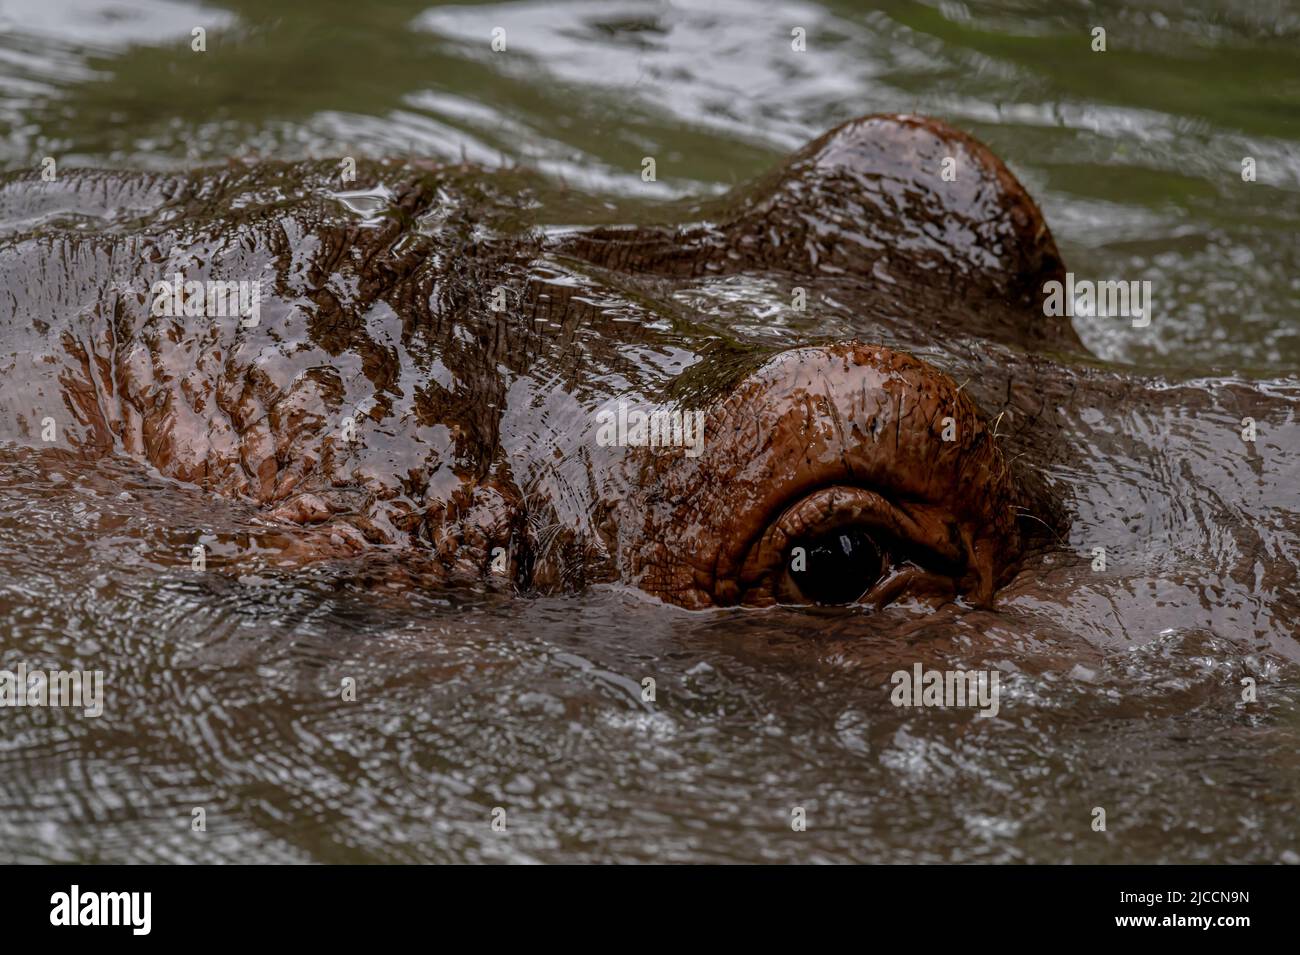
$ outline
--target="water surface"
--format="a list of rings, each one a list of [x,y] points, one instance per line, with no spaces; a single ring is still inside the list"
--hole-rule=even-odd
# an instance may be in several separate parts
[[[615,587],[539,599],[492,592],[410,593],[378,561],[319,566],[303,572],[192,573],[189,546],[245,550],[265,533],[252,511],[126,464],[4,447],[0,480],[0,664],[105,671],[106,713],[95,720],[67,710],[0,710],[0,861],[1276,861],[1299,862],[1300,670],[1278,635],[1294,634],[1295,578],[1268,593],[1228,579],[1197,579],[1174,537],[1150,573],[1094,578],[1064,561],[1043,571],[1074,582],[1065,604],[1013,593],[996,612],[897,605],[876,616],[860,610],[684,613]],[[1075,320],[1084,343],[1103,361],[1176,375],[1286,382],[1300,364],[1300,11],[1292,4],[1172,3],[761,3],[423,3],[259,2],[193,5],[167,0],[5,0],[0,6],[0,167],[31,168],[49,154],[63,167],[179,168],[243,157],[413,156],[540,169],[557,187],[556,221],[635,221],[656,216],[656,202],[722,193],[836,123],[870,111],[938,114],[986,141],[1030,188],[1076,274],[1153,280],[1158,310],[1149,329],[1095,317]],[[999,717],[892,707],[887,678],[898,663],[997,668],[1004,682]],[[684,293],[683,303],[773,336],[769,290],[758,280],[709,283]],[[1160,522],[1161,487],[1142,462],[1103,452],[1095,469],[1062,478],[1114,482]],[[1121,518],[1085,494],[1066,549],[1085,553],[1096,529]],[[1238,557],[1233,530],[1203,515],[1191,557]],[[1299,473],[1294,420],[1265,444],[1273,474]],[[1295,567],[1295,521],[1262,530],[1268,558]],[[1258,703],[1235,704],[1246,676],[1262,687]],[[1090,51],[1089,29],[1107,28],[1108,52]],[[1226,520],[1245,523],[1267,511],[1256,501]],[[1094,806],[1108,807],[1107,832],[1091,831]],[[207,53],[190,50],[193,27],[207,29]],[[642,157],[657,158],[657,182],[641,180]],[[506,808],[508,832],[491,831],[493,808]],[[792,808],[807,810],[808,831],[791,831]],[[507,53],[490,49],[493,28],[506,29]],[[793,28],[806,29],[807,52],[790,50]],[[1240,180],[1245,156],[1256,160],[1258,182]],[[195,807],[206,809],[207,832],[190,830]],[[357,684],[356,703],[339,698],[345,679]],[[1195,426],[1169,413],[1170,431]]]

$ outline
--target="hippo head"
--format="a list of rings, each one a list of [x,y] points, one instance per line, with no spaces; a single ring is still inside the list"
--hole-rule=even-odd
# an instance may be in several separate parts
[[[1176,629],[1236,638],[1295,654],[1289,619],[1298,608],[1295,562],[1298,467],[1294,382],[1164,377],[1099,362],[1084,349],[1071,323],[1048,299],[1066,271],[1040,210],[1004,165],[984,146],[939,121],[878,115],[847,123],[816,140],[764,180],[680,212],[688,226],[595,229],[552,236],[545,267],[532,270],[527,300],[535,312],[575,301],[604,341],[574,337],[588,364],[562,400],[530,393],[519,407],[576,408],[550,417],[581,440],[558,456],[533,415],[507,422],[502,441],[523,435],[516,477],[550,503],[542,528],[587,527],[587,565],[681,607],[852,603],[875,609],[900,600],[923,618],[937,608],[995,606],[1030,619],[1038,634],[1072,633],[1109,647]],[[695,412],[703,434],[655,442],[653,425],[618,449],[601,448],[599,428],[621,402],[645,412]],[[532,570],[539,585],[563,580],[567,565],[534,534]],[[1138,328],[1152,318],[1137,311],[1108,320]]]
[[[1240,636],[1293,656],[1300,482],[1295,382],[1161,376],[1094,360],[1058,305],[1066,271],[1041,212],[1005,166],[977,141],[934,119],[879,115],[846,123],[810,144],[769,175],[724,196],[645,212],[597,206],[528,174],[408,163],[362,163],[345,189],[333,164],[251,164],[177,176],[75,173],[48,184],[14,176],[0,184],[8,387],[0,397],[1,437],[33,438],[43,423],[82,451],[121,451],[175,478],[251,503],[287,561],[380,552],[418,581],[557,592],[597,583],[624,585],[683,608],[848,603],[908,625],[937,611],[1043,635],[1058,631],[1110,646],[1168,628]],[[192,322],[189,288],[257,282],[256,314]],[[1151,322],[1150,303],[1114,322]]]

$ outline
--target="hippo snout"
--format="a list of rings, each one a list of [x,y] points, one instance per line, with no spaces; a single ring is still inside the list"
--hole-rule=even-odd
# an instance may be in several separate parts
[[[648,479],[640,502],[647,534],[630,552],[630,576],[644,591],[689,608],[739,605],[868,603],[881,606],[903,595],[964,595],[986,604],[1020,552],[1017,512],[1021,505],[1013,474],[986,419],[952,379],[923,361],[888,348],[849,341],[827,346],[797,348],[777,354],[707,409],[701,454],[647,458]]]

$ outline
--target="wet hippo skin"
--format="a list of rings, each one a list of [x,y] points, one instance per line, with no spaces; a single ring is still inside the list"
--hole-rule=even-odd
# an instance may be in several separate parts
[[[976,140],[934,119],[874,115],[836,127],[765,177],[723,197],[665,209],[665,224],[572,226],[564,194],[525,173],[403,163],[359,163],[355,182],[341,183],[338,163],[234,165],[180,176],[66,171],[47,184],[31,173],[0,179],[0,438],[41,445],[43,422],[54,418],[58,445],[81,454],[125,454],[175,479],[254,503],[293,543],[285,559],[298,562],[379,549],[418,569],[420,584],[482,583],[545,592],[618,581],[682,607],[961,599],[988,606],[1011,580],[1033,579],[1036,559],[1064,548],[1076,495],[1062,475],[1084,475],[1100,449],[1077,440],[1076,410],[1157,403],[1193,414],[1286,416],[1294,397],[1231,381],[1211,389],[1116,372],[1091,361],[1067,319],[1043,316],[1043,284],[1065,272],[1041,211],[1003,164]],[[155,315],[153,285],[180,273],[188,280],[260,281],[260,316],[252,328],[233,317]],[[608,446],[597,438],[602,413],[620,405],[704,412],[701,448]],[[741,280],[764,289],[770,309],[729,308],[727,294]],[[1295,571],[1279,568],[1289,594]],[[956,181],[940,176],[951,157]]]

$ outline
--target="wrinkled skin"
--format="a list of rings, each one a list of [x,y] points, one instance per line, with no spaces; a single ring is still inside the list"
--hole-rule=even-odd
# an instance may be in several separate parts
[[[0,373],[0,438],[41,446],[42,419],[56,419],[57,446],[77,454],[124,454],[178,480],[257,504],[282,565],[380,549],[419,587],[485,582],[545,592],[618,581],[685,608],[808,602],[787,573],[792,545],[847,527],[864,528],[884,554],[879,578],[862,581],[868,606],[914,599],[917,611],[1051,601],[1124,623],[1092,634],[1101,642],[1131,639],[1136,627],[1198,626],[1300,659],[1294,638],[1299,475],[1295,382],[1171,381],[1096,364],[1065,319],[1043,316],[1042,286],[1065,270],[1041,212],[1001,162],[979,143],[933,119],[870,116],[828,132],[767,177],[718,200],[672,210],[669,226],[563,228],[563,204],[525,174],[364,162],[345,187],[334,163],[236,166],[176,177],[65,171],[54,184],[23,174],[0,181]],[[699,458],[676,448],[602,447],[596,414],[620,401],[704,410],[706,439]],[[180,271],[189,279],[262,279],[261,323],[151,315],[151,285]],[[1133,579],[1131,604],[1088,599],[1093,546]],[[716,295],[732,275],[770,282],[771,312],[731,314]],[[1256,419],[1260,440],[1241,441],[1242,417]],[[947,156],[957,159],[957,182],[938,175]]]

